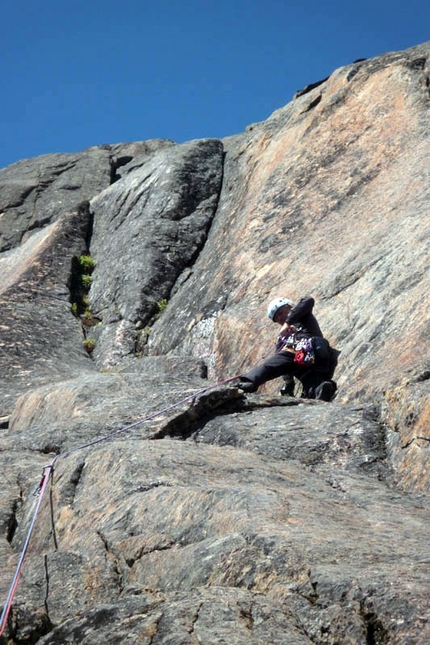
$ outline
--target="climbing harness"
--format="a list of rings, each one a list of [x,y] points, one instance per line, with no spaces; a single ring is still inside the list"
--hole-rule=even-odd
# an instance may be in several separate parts
[[[295,345],[295,353],[294,362],[298,364],[298,365],[307,366],[313,365],[315,362],[315,354],[311,338],[303,338],[298,341]]]
[[[0,637],[3,635],[7,622],[20,577],[25,557],[27,553],[30,541],[39,511],[47,486],[53,474],[55,464],[57,460],[84,449],[112,439],[142,424],[178,407],[184,403],[199,396],[205,392],[238,379],[242,375],[238,375],[213,384],[199,390],[175,403],[153,413],[137,421],[109,434],[76,447],[55,456],[50,463],[44,466],[41,481],[35,493],[37,500],[32,519],[22,550],[2,613],[0,619]]]
[[[315,354],[312,337],[297,338],[295,334],[292,334],[285,339],[281,339],[278,342],[278,351],[284,352],[287,351],[294,354],[294,363],[303,366],[309,366],[315,364]]]

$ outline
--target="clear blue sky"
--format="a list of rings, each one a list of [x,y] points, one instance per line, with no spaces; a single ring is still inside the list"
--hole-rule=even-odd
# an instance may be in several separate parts
[[[289,102],[295,91],[330,74],[334,69],[358,59],[408,48],[430,39],[430,4],[427,0],[229,0],[8,0],[2,6],[2,32],[0,74],[2,91],[0,137],[0,168],[23,158],[54,152],[74,152],[93,145],[159,138],[166,138],[181,142],[196,138],[226,136],[242,132],[248,124],[265,119],[276,109]]]

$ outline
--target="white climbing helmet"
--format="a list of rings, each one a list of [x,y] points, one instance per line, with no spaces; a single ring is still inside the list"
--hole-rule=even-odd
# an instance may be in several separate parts
[[[282,297],[279,297],[270,302],[267,312],[269,318],[273,321],[276,313],[282,306],[287,305],[290,307],[294,307],[294,303],[290,300]]]

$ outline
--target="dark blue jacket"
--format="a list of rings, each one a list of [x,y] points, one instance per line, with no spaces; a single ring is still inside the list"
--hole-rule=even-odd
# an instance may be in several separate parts
[[[295,326],[298,329],[297,338],[314,336],[323,337],[322,333],[316,318],[312,313],[315,302],[314,298],[307,296],[299,301],[292,309],[286,321],[287,323]]]

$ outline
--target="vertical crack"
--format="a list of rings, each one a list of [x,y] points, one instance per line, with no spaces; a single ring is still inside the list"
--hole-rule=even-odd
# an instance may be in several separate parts
[[[361,602],[361,613],[366,629],[366,645],[387,645],[389,642],[389,638],[387,630],[384,627],[376,612],[369,608],[365,608],[365,600]]]
[[[204,603],[202,600],[198,606],[194,615],[191,623],[190,628],[188,631],[190,635],[194,635],[194,632],[195,626],[198,620],[200,611]]]
[[[46,614],[49,621],[49,611],[48,602],[50,587],[50,579],[48,565],[48,557],[46,553],[44,556],[45,582],[46,581],[44,604]]]
[[[19,488],[19,496],[13,501],[11,510],[11,514],[9,518],[7,523],[7,527],[6,538],[9,544],[12,544],[18,525],[17,514],[22,505],[23,501],[23,489],[18,479],[17,483]]]
[[[120,566],[119,561],[116,555],[112,551],[109,546],[108,542],[104,535],[98,529],[97,534],[100,538],[104,546],[107,556],[112,564],[113,570],[117,578],[118,592],[120,593],[124,590],[123,577],[123,573]]]
[[[20,505],[20,500],[14,500],[12,506],[11,515],[8,521],[6,539],[11,545],[18,526],[17,518],[16,517],[18,509]]]
[[[252,601],[248,606],[240,607],[239,614],[239,618],[244,621],[247,629],[252,634],[253,630],[254,622],[252,611],[254,603]]]
[[[162,618],[162,614],[160,614],[158,618],[155,621],[155,622],[153,630],[153,634],[150,636],[150,640],[148,645],[152,645],[154,641],[154,638],[157,636],[158,632],[159,625]]]
[[[65,505],[69,504],[72,505],[75,501],[76,491],[79,483],[81,479],[83,470],[85,466],[85,461],[81,461],[76,467],[72,474],[71,474],[69,482],[63,486],[63,500],[62,500]]]

